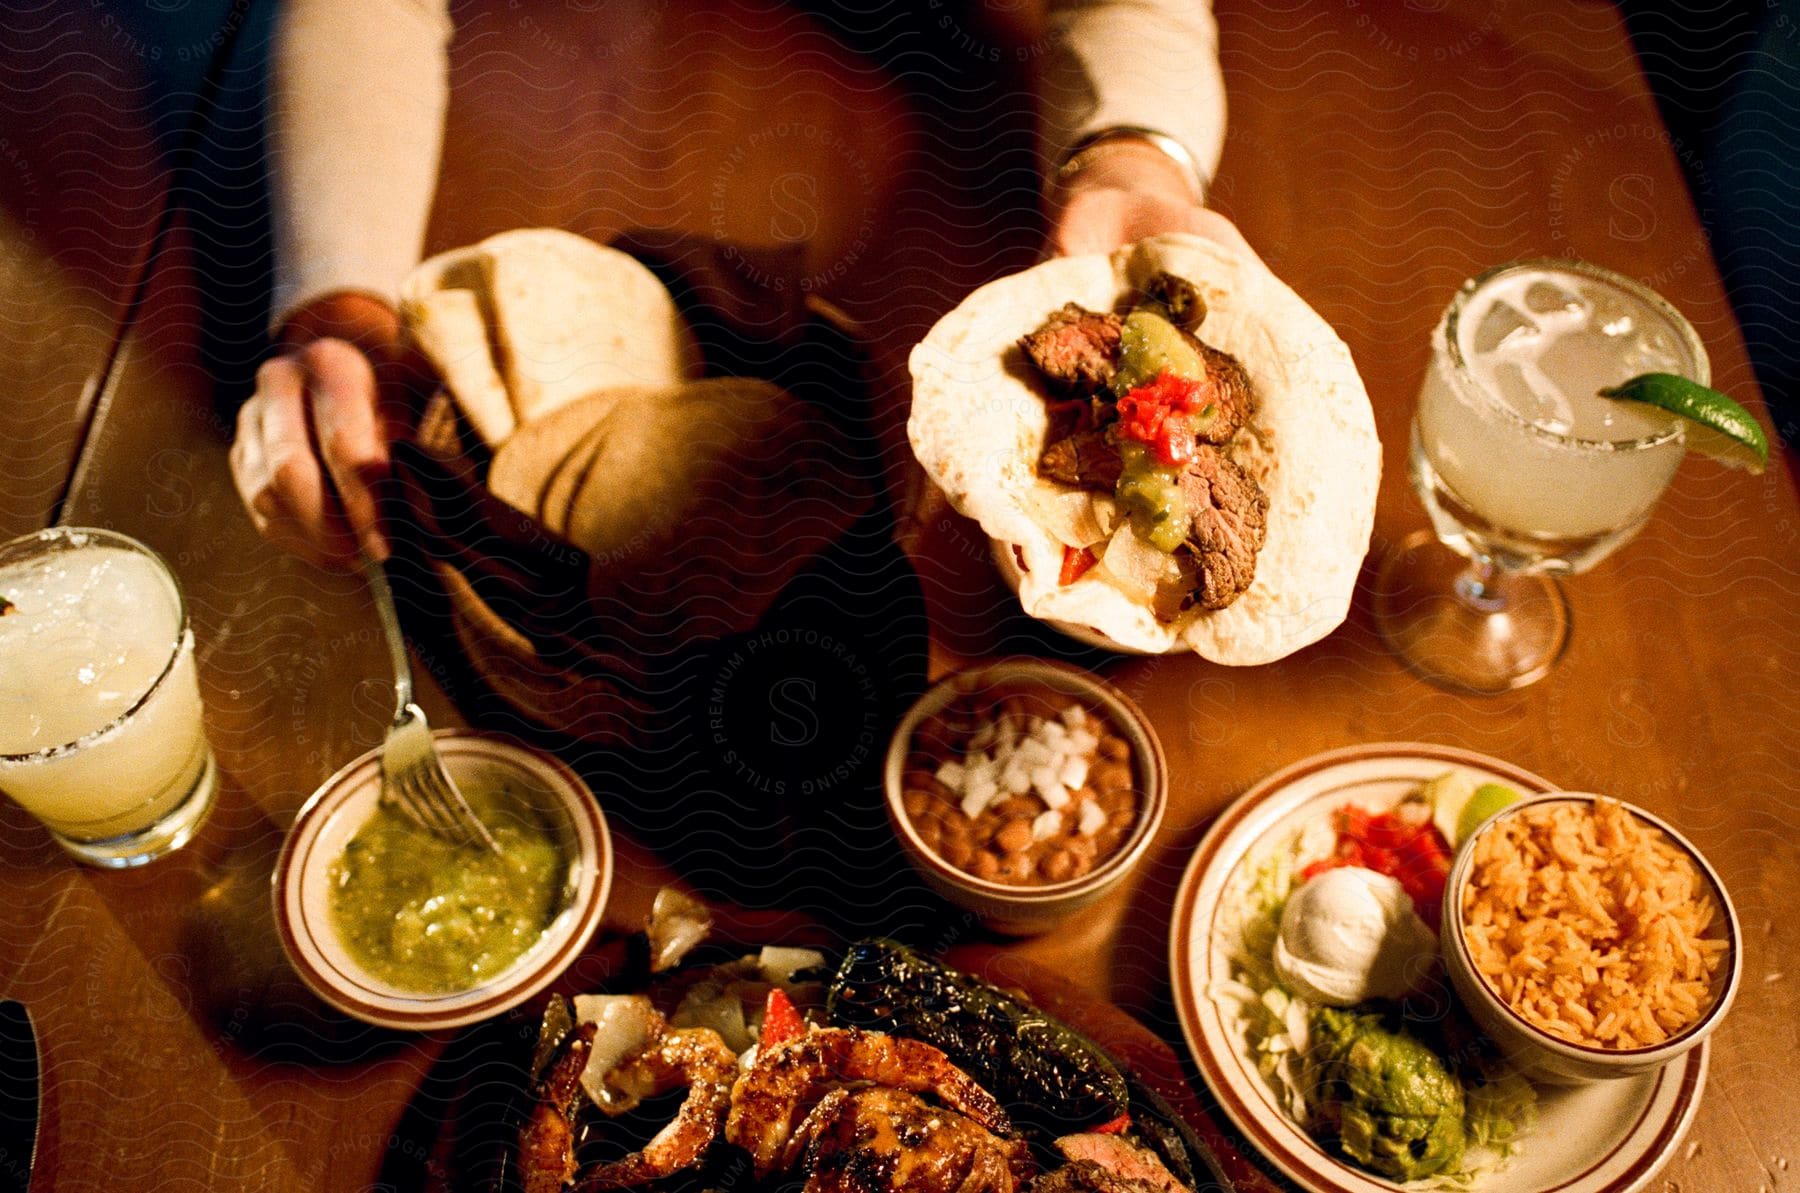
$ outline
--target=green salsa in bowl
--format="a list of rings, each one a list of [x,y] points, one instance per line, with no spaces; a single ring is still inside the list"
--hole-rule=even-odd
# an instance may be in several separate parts
[[[424,830],[396,808],[381,803],[329,869],[331,916],[346,948],[370,972],[397,987],[427,993],[452,993],[498,975],[533,947],[560,912],[567,861],[556,829],[509,780],[464,790],[465,798],[493,837],[498,851],[446,841]]]
[[[579,953],[599,923],[612,877],[611,847],[604,816],[587,786],[557,759],[497,735],[451,730],[433,734],[446,766],[501,848],[498,853],[441,841],[380,800],[379,749],[363,755],[329,779],[303,808],[285,844],[275,872],[276,919],[285,951],[302,980],[326,1002],[354,1018],[384,1026],[420,1030],[460,1025],[503,1012],[541,990]]]

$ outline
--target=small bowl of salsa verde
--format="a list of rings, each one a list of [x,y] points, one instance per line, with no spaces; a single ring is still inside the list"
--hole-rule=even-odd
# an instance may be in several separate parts
[[[274,892],[277,924],[290,963],[312,992],[346,1015],[381,1026],[418,1031],[457,1026],[499,1014],[541,991],[577,956],[600,922],[612,878],[612,850],[603,812],[582,780],[557,759],[501,736],[458,729],[433,733],[446,768],[493,837],[499,850],[453,844],[429,833],[380,799],[380,750],[369,751],[329,778],[302,809],[277,861]]]

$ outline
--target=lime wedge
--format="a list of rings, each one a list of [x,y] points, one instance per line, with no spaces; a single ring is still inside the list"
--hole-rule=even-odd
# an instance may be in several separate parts
[[[1469,837],[1490,815],[1521,798],[1518,792],[1497,783],[1480,783],[1467,771],[1453,770],[1428,781],[1421,790],[1421,796],[1432,803],[1432,822],[1453,848]]]
[[[1643,402],[1662,408],[1688,421],[1685,437],[1687,443],[1703,454],[1728,465],[1761,474],[1769,456],[1769,444],[1764,431],[1753,415],[1729,396],[1672,373],[1648,373],[1633,378],[1617,386],[1599,389],[1600,396]]]
[[[1456,844],[1465,840],[1491,816],[1503,808],[1518,801],[1521,797],[1517,791],[1500,784],[1488,783],[1477,787],[1471,800],[1465,804],[1458,817]]]

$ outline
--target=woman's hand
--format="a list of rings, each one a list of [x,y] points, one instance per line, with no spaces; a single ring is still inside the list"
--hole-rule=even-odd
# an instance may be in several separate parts
[[[280,348],[258,371],[255,391],[240,410],[229,462],[239,494],[258,532],[281,547],[324,567],[353,568],[364,550],[376,559],[386,559],[388,547],[379,525],[375,489],[388,474],[391,427],[380,400],[375,364],[394,358],[400,340],[396,312],[372,296],[346,293],[327,296],[305,305],[284,326]]]
[[[1104,254],[1145,237],[1168,232],[1193,232],[1255,257],[1255,253],[1230,219],[1196,203],[1194,182],[1184,167],[1147,140],[1122,137],[1084,151],[1079,169],[1055,186],[1051,216],[1050,251],[1056,255]]]

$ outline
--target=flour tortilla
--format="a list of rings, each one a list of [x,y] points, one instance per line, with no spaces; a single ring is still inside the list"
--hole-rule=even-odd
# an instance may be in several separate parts
[[[589,596],[594,608],[610,621],[609,641],[616,647],[648,658],[693,638],[743,632],[755,626],[794,576],[840,538],[867,506],[868,484],[857,472],[847,438],[816,409],[766,381],[744,378],[715,378],[657,390],[626,390],[599,424],[582,477],[570,504],[564,537],[590,556]]]
[[[494,363],[477,293],[467,288],[436,289],[402,301],[402,319],[410,334],[433,365],[454,402],[489,449],[498,448],[515,430],[516,418],[507,390]]]
[[[482,273],[491,309],[498,361],[520,422],[532,421],[579,397],[614,386],[670,386],[690,377],[689,333],[667,290],[648,269],[628,255],[568,232],[552,229],[521,229],[491,237],[480,244]]]
[[[1061,258],[986,285],[941,319],[910,356],[914,396],[908,430],[916,457],[956,510],[975,519],[990,537],[1015,549],[1022,563],[1018,595],[1026,612],[1039,619],[1091,628],[1125,649],[1148,652],[1191,650],[1220,664],[1251,665],[1274,661],[1324,637],[1344,620],[1371,531],[1382,456],[1367,395],[1345,344],[1302,299],[1254,259],[1202,238],[1178,233],[1141,241],[1110,256]],[[1015,344],[1067,301],[1104,311],[1130,300],[1155,273],[1166,270],[1195,283],[1209,308],[1200,338],[1237,358],[1251,379],[1258,405],[1230,451],[1258,480],[1269,497],[1267,536],[1251,587],[1224,610],[1190,610],[1165,623],[1097,569],[1070,585],[1057,584],[1064,546],[1043,516],[1049,484],[1035,474],[1048,420],[1041,384]]]
[[[546,492],[560,469],[573,454],[581,450],[589,433],[600,423],[625,390],[608,390],[567,403],[549,416],[524,425],[496,452],[487,477],[488,488],[499,498],[520,511],[542,518]],[[562,526],[550,526],[560,533]]]
[[[490,448],[505,440],[488,436],[500,424],[486,400],[476,412],[457,387],[450,365],[483,360],[504,387],[513,422],[523,426],[589,394],[620,386],[669,386],[699,375],[697,346],[671,295],[647,268],[627,254],[556,228],[515,229],[435,256],[418,265],[401,284],[402,311],[410,335],[421,345]],[[480,399],[493,392],[485,380],[478,385]],[[454,327],[433,326],[431,319],[453,321]]]

